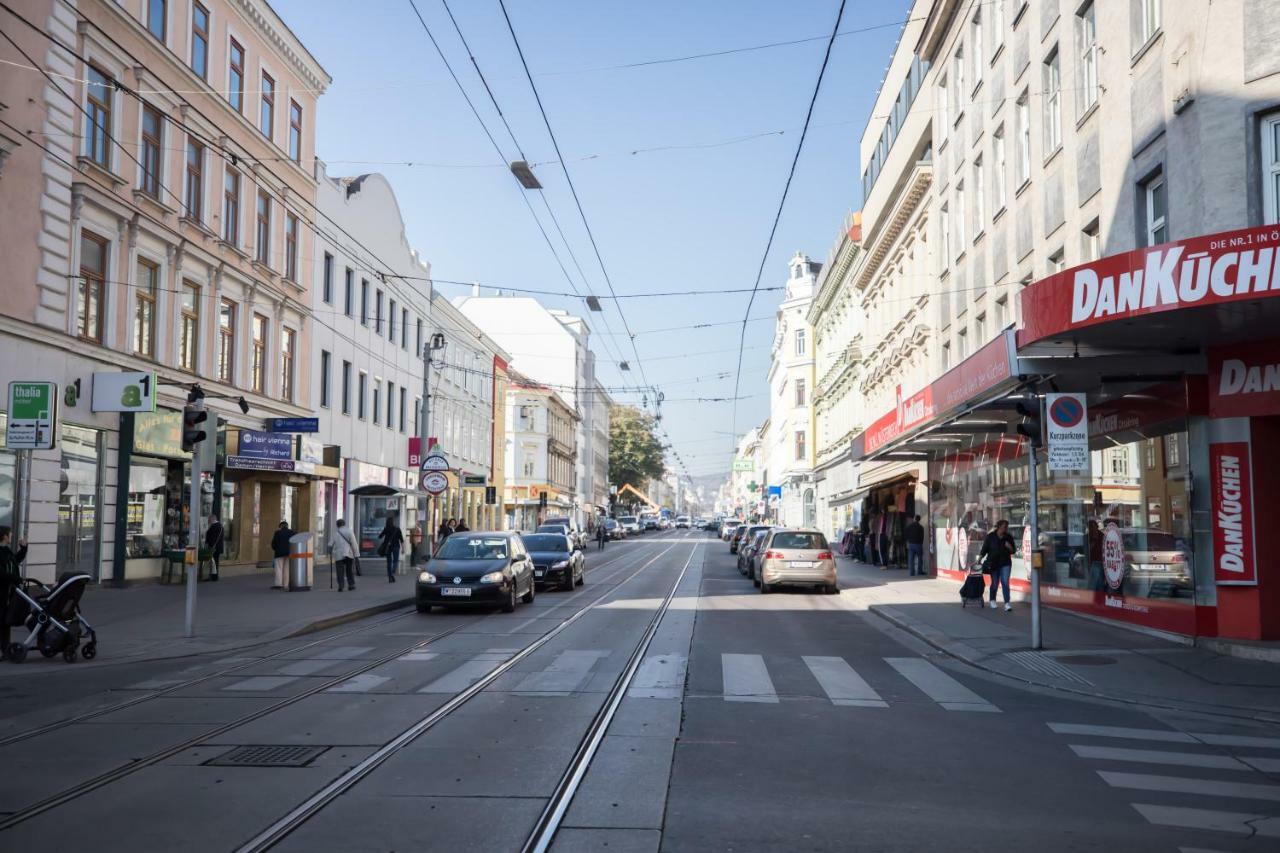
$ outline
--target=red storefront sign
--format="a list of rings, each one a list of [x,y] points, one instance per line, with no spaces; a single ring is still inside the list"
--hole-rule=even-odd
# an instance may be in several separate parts
[[[1220,585],[1254,585],[1258,583],[1255,551],[1252,501],[1250,447],[1248,442],[1210,443],[1211,489],[1211,509],[1215,582]]]
[[[1208,350],[1209,372],[1209,415],[1215,418],[1280,415],[1280,346],[1273,342],[1214,348]]]
[[[1051,336],[1105,322],[1172,310],[1257,299],[1261,296],[1280,296],[1280,226],[1266,226],[1198,237],[1114,255],[1057,273],[1025,289],[1020,295],[1024,327],[1017,333],[1020,347]]]
[[[1012,346],[1007,335],[1002,334],[981,348],[969,358],[916,393],[904,399],[899,385],[896,409],[879,418],[853,440],[853,458],[858,459],[879,449],[913,429],[972,400],[975,396],[998,385],[1012,376],[1013,367]]]

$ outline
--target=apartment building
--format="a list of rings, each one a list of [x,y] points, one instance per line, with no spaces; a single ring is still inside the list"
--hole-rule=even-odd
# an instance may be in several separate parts
[[[769,485],[781,488],[774,518],[782,525],[811,526],[817,523],[815,490],[813,481],[814,435],[812,392],[814,381],[813,329],[807,317],[822,266],[798,252],[790,261],[783,299],[777,310],[768,381],[770,389],[770,421],[774,438],[769,450],[771,464]]]
[[[576,505],[576,442],[578,416],[557,391],[512,369],[507,393],[506,410],[505,448],[507,477],[504,498],[507,528],[531,533],[545,517],[570,515]]]

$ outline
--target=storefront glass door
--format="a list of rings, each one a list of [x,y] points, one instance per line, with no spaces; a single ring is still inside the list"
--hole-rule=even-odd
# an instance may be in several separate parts
[[[85,572],[97,580],[99,573],[99,455],[100,431],[67,425],[62,425],[62,453],[56,557],[57,572]]]

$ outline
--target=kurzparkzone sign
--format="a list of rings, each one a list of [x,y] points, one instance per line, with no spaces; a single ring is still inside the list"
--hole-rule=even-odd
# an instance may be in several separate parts
[[[1056,273],[1025,289],[1020,295],[1024,327],[1018,333],[1019,347],[1056,335],[1105,322],[1186,308],[1253,300],[1263,297],[1280,297],[1280,227],[1275,225],[1202,236],[1115,255]]]
[[[1055,393],[1046,395],[1044,420],[1046,443],[1047,469],[1051,471],[1080,471],[1089,469],[1089,427],[1085,397],[1082,393]]]

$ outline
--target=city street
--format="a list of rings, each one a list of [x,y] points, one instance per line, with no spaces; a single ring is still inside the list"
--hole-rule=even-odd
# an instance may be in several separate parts
[[[1280,828],[1280,730],[1222,716],[1181,714],[1037,691],[957,663],[861,606],[869,590],[844,579],[837,598],[795,589],[764,597],[738,572],[724,542],[700,531],[654,532],[589,554],[586,584],[574,592],[544,591],[514,614],[393,612],[320,635],[281,641],[228,657],[210,656],[95,669],[95,690],[46,711],[47,722],[68,721],[41,733],[6,727],[0,760],[12,773],[0,806],[4,849],[26,849],[65,825],[92,826],[93,850],[335,850],[515,850],[549,840],[551,850],[1151,850],[1273,850]],[[33,667],[25,679],[51,678]]]

